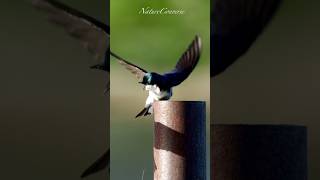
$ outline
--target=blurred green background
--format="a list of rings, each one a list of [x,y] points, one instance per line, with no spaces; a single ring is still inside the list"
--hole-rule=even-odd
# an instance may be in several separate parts
[[[128,3],[128,1],[122,0],[115,0],[110,2],[111,12],[110,16],[111,38],[111,50],[123,58],[148,70],[163,73],[172,70],[182,54],[187,48],[197,34],[202,38],[202,54],[198,65],[188,79],[177,87],[173,89],[173,95],[172,100],[198,100],[207,102],[207,121],[209,125],[210,89],[210,73],[209,69],[210,57],[209,53],[210,49],[209,34],[210,36],[210,1],[206,0],[198,1],[181,1],[175,0],[153,1],[140,0]],[[153,120],[152,116],[135,119],[135,115],[143,109],[148,93],[143,90],[136,77],[115,61],[115,59],[111,58],[111,72],[110,76],[111,84],[111,110],[111,179],[140,179],[144,170],[144,179],[152,179],[153,175],[153,157],[152,153],[153,141]],[[168,8],[171,9],[181,9],[185,11],[185,15],[147,15],[139,14],[141,8],[150,7],[154,9]]]

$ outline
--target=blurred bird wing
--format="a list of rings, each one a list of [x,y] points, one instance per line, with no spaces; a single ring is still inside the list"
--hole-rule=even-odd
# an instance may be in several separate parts
[[[211,55],[211,76],[215,76],[222,72],[247,51],[271,19],[282,0],[215,0],[212,5],[211,22]]]
[[[110,51],[111,56],[115,57],[119,63],[132,73],[140,80],[142,80],[144,76],[147,72],[147,71],[142,68],[127,61],[115,54],[111,52]]]
[[[109,150],[105,153],[87,169],[82,173],[81,177],[83,178],[100,171],[104,169],[108,166],[110,165],[110,150]]]
[[[100,59],[104,58],[106,55],[107,49],[109,49],[109,40],[110,28],[105,24],[100,22],[93,18],[88,16],[57,1],[51,0],[33,0],[32,2],[35,7],[39,9],[48,13],[48,19],[53,22],[63,27],[69,34],[78,39],[81,40],[83,45],[93,54],[95,58]]]
[[[167,82],[170,87],[172,87],[178,85],[186,79],[190,74],[196,66],[200,58],[202,45],[201,44],[201,38],[197,35],[195,38],[189,46],[188,48],[183,54],[180,58],[175,67],[172,71],[163,75],[164,77],[165,75],[166,79],[170,81],[171,82]]]

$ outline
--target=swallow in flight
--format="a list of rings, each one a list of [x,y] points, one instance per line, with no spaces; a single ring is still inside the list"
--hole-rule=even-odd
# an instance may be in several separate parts
[[[105,59],[100,63],[91,67],[92,68],[102,70],[109,73],[110,48],[109,47],[110,30],[109,26],[79,11],[57,1],[53,0],[33,0],[32,3],[36,8],[47,13],[48,15],[48,19],[54,23],[62,27],[72,36],[80,40],[86,49],[93,54],[96,59]],[[84,171],[81,177],[86,177],[92,174],[100,171],[106,168],[110,165],[110,150],[107,150],[103,155],[88,168]],[[109,81],[107,84],[106,94],[109,90]]]
[[[201,40],[199,36],[196,36],[195,38],[189,46],[187,50],[183,53],[176,65],[174,69],[167,73],[161,74],[154,72],[149,72],[140,67],[129,62],[116,55],[111,52],[112,56],[116,58],[121,65],[122,65],[132,73],[139,79],[139,83],[143,84],[145,90],[149,91],[149,95],[146,101],[145,106],[142,111],[137,114],[136,118],[140,116],[145,116],[151,114],[153,111],[152,105],[154,101],[164,100],[168,100],[172,95],[172,87],[176,86],[183,82],[190,74],[196,66],[199,60],[201,52]]]

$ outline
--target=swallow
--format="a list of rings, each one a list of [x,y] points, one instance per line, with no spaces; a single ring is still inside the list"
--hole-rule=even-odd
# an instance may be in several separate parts
[[[89,50],[93,55],[96,59],[103,59],[101,63],[91,66],[92,68],[104,71],[108,73],[110,72],[110,67],[109,63],[110,57],[110,44],[109,46],[110,38],[110,27],[107,25],[79,11],[57,1],[51,0],[33,0],[32,3],[36,8],[47,13],[49,21],[50,21],[62,27],[72,36],[81,41],[85,48]],[[81,177],[86,177],[90,175],[100,171],[106,168],[110,165],[110,149],[107,152],[82,173]],[[105,94],[109,91],[109,82],[107,82]]]
[[[211,13],[211,58],[210,71],[211,77],[213,77],[220,74],[247,52],[254,42],[267,26],[283,0],[214,0],[212,4]]]
[[[110,64],[109,66],[110,55],[109,50],[110,52],[110,27],[107,25],[91,17],[58,1],[52,0],[33,0],[32,3],[36,8],[47,13],[49,21],[50,21],[62,27],[72,36],[81,41],[83,46],[91,53],[93,54],[94,58],[103,61],[98,64],[91,66],[91,68],[102,70],[108,72],[110,71]]]
[[[116,55],[111,52],[121,65],[122,65],[139,79],[139,83],[143,84],[145,90],[149,92],[149,94],[144,107],[136,116],[136,118],[141,116],[145,116],[151,114],[152,114],[153,110],[152,105],[154,101],[164,100],[168,100],[172,95],[172,88],[180,84],[189,76],[196,66],[199,60],[201,52],[201,41],[200,37],[196,36],[185,52],[182,55],[173,70],[167,73],[161,74],[154,72],[149,72],[138,66],[131,63]]]

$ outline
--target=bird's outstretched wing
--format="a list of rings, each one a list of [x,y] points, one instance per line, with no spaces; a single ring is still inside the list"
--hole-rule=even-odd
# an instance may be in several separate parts
[[[216,0],[212,2],[211,25],[211,77],[221,73],[247,51],[268,23],[273,16],[282,0]]]
[[[81,176],[81,178],[83,178],[95,173],[101,170],[106,168],[110,163],[110,150],[109,150],[105,153],[104,153],[102,157],[101,157],[96,161],[87,169],[85,170]]]
[[[111,55],[116,58],[119,63],[132,73],[140,80],[142,80],[144,76],[147,72],[147,71],[142,68],[127,61],[115,54],[111,52],[110,53]]]
[[[180,58],[175,67],[172,71],[163,75],[167,80],[166,84],[171,87],[179,85],[182,82],[186,79],[196,66],[199,60],[201,53],[201,40],[199,36],[196,36],[195,38],[189,46],[188,48],[183,54]]]
[[[81,40],[82,44],[93,54],[95,58],[100,59],[105,58],[105,62],[98,68],[104,70],[109,71],[109,54],[106,54],[109,49],[109,38],[110,30],[109,26],[87,15],[57,1],[53,0],[32,0],[33,5],[40,10],[45,11],[48,15],[48,19],[53,22],[63,27],[69,34],[78,39]]]

